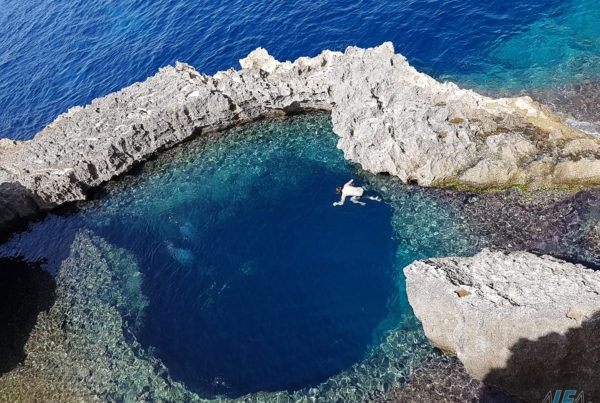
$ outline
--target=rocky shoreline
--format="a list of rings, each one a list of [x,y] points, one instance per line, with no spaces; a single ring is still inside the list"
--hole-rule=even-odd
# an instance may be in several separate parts
[[[0,228],[66,203],[85,199],[88,191],[121,174],[160,151],[199,135],[269,116],[320,110],[331,111],[334,130],[340,137],[339,145],[346,157],[374,173],[387,173],[422,186],[451,186],[482,189],[498,189],[512,186],[543,187],[576,187],[600,184],[600,139],[567,126],[557,115],[527,97],[492,99],[449,83],[440,83],[411,67],[403,56],[395,53],[390,42],[368,50],[350,47],[345,53],[326,51],[315,57],[280,63],[260,48],[241,61],[242,70],[232,69],[208,76],[183,63],[161,69],[154,77],[93,101],[89,106],[72,108],[49,125],[32,140],[24,142],[0,140]]]

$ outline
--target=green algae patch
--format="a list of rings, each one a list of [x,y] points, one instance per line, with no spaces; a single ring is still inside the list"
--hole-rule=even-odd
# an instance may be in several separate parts
[[[466,121],[462,118],[458,117],[454,117],[448,121],[451,124],[455,124],[457,125],[462,123]]]

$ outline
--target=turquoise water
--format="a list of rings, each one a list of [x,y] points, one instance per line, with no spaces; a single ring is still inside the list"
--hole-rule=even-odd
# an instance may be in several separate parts
[[[388,198],[384,179],[366,175],[344,160],[327,115],[256,124],[232,131],[205,144],[204,139],[174,150],[137,173],[111,185],[111,192],[73,214],[49,216],[3,246],[0,254],[26,257],[29,261],[45,261],[44,267],[53,273],[69,253],[75,234],[88,229],[112,245],[134,252],[142,275],[144,298],[136,297],[127,303],[135,305],[148,300],[143,316],[135,315],[135,338],[166,365],[172,377],[203,396],[225,395],[232,397],[259,391],[294,390],[316,385],[358,362],[407,316],[412,316],[404,291],[401,268],[415,259],[465,251],[458,220],[434,199],[418,192],[396,192],[383,202],[367,201],[367,205],[331,206],[339,198],[334,189],[352,177],[372,192]]]
[[[28,139],[68,108],[83,104],[154,74],[159,68],[179,60],[190,63],[203,72],[210,73],[238,66],[238,60],[258,46],[263,46],[280,60],[315,55],[325,49],[342,50],[351,45],[374,46],[388,40],[418,68],[439,78],[456,80],[463,85],[492,91],[546,88],[569,82],[598,79],[600,4],[593,0],[542,0],[529,2],[456,0],[355,2],[318,0],[309,2],[276,0],[247,2],[239,0],[192,2],[181,0],[98,2],[83,1],[61,2],[52,1],[30,2],[7,0],[0,9],[0,137]]]
[[[484,49],[482,61],[478,62],[478,71],[446,75],[445,78],[458,81],[466,85],[487,90],[491,89],[520,91],[530,89],[551,88],[559,85],[579,83],[588,80],[597,80],[600,75],[600,2],[593,0],[584,0],[568,3],[562,11],[555,15],[543,17],[511,34],[503,33]]]

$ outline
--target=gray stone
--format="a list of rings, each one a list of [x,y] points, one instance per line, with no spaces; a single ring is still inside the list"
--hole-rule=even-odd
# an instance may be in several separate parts
[[[96,100],[84,107],[75,107],[60,116],[30,141],[18,143],[2,140],[0,149],[0,227],[64,203],[85,199],[87,191],[127,171],[156,153],[194,136],[269,116],[317,110],[331,110],[334,130],[340,137],[339,145],[345,156],[373,173],[385,172],[424,186],[460,186],[480,188],[499,188],[519,184],[533,187],[563,185],[568,186],[600,184],[600,140],[565,125],[560,118],[527,97],[492,99],[449,83],[440,83],[411,67],[403,56],[396,54],[390,42],[372,49],[348,48],[345,53],[326,51],[315,57],[280,63],[260,47],[241,61],[242,71],[232,69],[208,76],[183,63],[163,68],[153,77]]]
[[[539,256],[525,252],[495,252],[485,250],[472,257],[433,259],[415,262],[404,269],[407,280],[407,294],[416,316],[421,320],[427,337],[440,349],[457,355],[470,375],[529,401],[541,401],[550,389],[574,389],[585,392],[587,399],[600,398],[600,307],[600,272],[548,256]]]

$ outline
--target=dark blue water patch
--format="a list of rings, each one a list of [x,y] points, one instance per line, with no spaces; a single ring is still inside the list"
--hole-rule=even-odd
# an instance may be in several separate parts
[[[153,252],[141,254],[146,293],[151,302],[147,312],[147,323],[139,333],[141,343],[153,347],[174,376],[199,393],[237,396],[256,391],[291,390],[318,383],[350,366],[365,354],[373,340],[373,331],[386,315],[386,303],[392,287],[390,279],[395,250],[392,234],[390,207],[383,203],[372,202],[363,207],[349,204],[336,209],[332,204],[336,197],[334,189],[353,175],[353,167],[345,163],[330,133],[317,124],[305,122],[284,127],[264,128],[227,138],[216,153],[193,153],[139,187],[145,196],[135,198],[150,202],[148,207],[129,218],[122,216],[97,232],[123,247],[140,248],[135,239],[140,239]],[[173,195],[164,199],[165,191]],[[330,148],[318,149],[328,143]]]
[[[495,0],[486,2],[457,0],[356,2],[346,1],[260,1],[188,2],[181,0],[103,2],[75,1],[66,3],[53,1],[29,2],[7,0],[0,11],[0,138],[28,139],[68,108],[83,104],[154,74],[159,68],[179,60],[190,63],[201,71],[209,73],[238,66],[238,60],[256,47],[263,46],[280,60],[314,55],[325,49],[342,50],[351,45],[374,46],[390,40],[418,68],[436,76],[451,77],[470,84],[496,87],[507,81],[513,85],[539,85],[554,81],[555,72],[550,68],[558,59],[562,70],[588,76],[594,71],[590,66],[600,53],[597,46],[598,6],[594,0],[583,2],[550,0],[522,3]],[[540,44],[534,53],[545,57],[522,57],[528,43]],[[547,41],[545,26],[556,26]],[[530,78],[541,62],[546,67]],[[553,51],[556,44],[560,50],[558,57]],[[562,14],[567,17],[563,27]]]
[[[290,155],[285,165],[303,171],[303,178],[290,186],[288,195],[271,197],[268,177],[258,186],[264,190],[255,193],[224,220],[215,222],[203,207],[193,210],[170,210],[171,217],[177,221],[167,245],[152,257],[152,268],[147,273],[146,289],[151,302],[147,324],[140,336],[143,343],[157,347],[159,354],[174,376],[199,392],[208,390],[235,395],[264,390],[294,389],[315,384],[348,367],[363,356],[372,340],[372,331],[385,316],[386,301],[391,287],[389,276],[393,261],[389,207],[383,204],[335,209],[331,205],[331,184],[340,183],[342,176],[307,164],[300,164]],[[162,242],[149,236],[144,234],[150,242]],[[195,234],[196,228],[202,228],[202,234]]]

